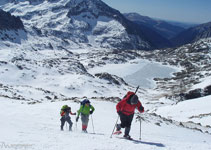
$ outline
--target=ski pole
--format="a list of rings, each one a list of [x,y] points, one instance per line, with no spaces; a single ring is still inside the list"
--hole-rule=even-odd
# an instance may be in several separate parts
[[[141,140],[141,117],[139,118],[140,124],[140,135],[139,140]]]
[[[119,114],[118,117],[114,127],[112,132],[110,138],[112,138],[112,136],[114,132],[114,131],[119,119]]]
[[[136,88],[135,95],[138,90],[139,88],[139,86]]]
[[[135,91],[134,93],[136,93],[131,97],[135,96],[135,95],[139,88],[139,86],[138,86]]]
[[[93,121],[92,114],[91,115],[92,125],[93,129],[93,133],[95,133]]]
[[[77,131],[77,120],[76,122],[76,126],[75,127]],[[76,117],[75,115],[75,119],[76,121]]]

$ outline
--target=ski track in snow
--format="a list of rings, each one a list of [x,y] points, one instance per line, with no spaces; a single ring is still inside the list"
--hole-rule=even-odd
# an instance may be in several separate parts
[[[78,122],[76,129],[75,116],[71,116],[73,123],[73,132],[68,132],[65,124],[64,131],[60,131],[60,117],[59,113],[62,105],[67,104],[72,107],[72,112],[76,112],[79,107],[79,104],[69,101],[48,102],[32,105],[28,105],[20,101],[14,101],[3,98],[0,98],[1,102],[0,107],[1,118],[0,125],[0,149],[15,149],[15,146],[11,147],[13,143],[21,149],[33,149],[40,150],[44,149],[53,150],[60,149],[67,150],[71,149],[78,150],[84,149],[93,150],[123,150],[139,149],[152,150],[167,149],[171,150],[192,149],[201,149],[206,150],[211,149],[210,141],[211,139],[211,135],[203,134],[199,132],[171,125],[162,124],[161,126],[156,126],[153,122],[148,122],[142,121],[142,141],[132,141],[116,138],[114,134],[112,138],[109,138],[117,118],[117,115],[115,109],[116,104],[115,103],[99,101],[90,101],[96,110],[92,116],[94,124],[94,129],[96,134],[92,134],[93,130],[91,117],[90,117],[88,129],[89,134],[81,133],[81,121]],[[135,140],[139,138],[140,133],[139,123],[134,120],[132,124],[131,135]],[[10,146],[10,148],[5,148],[5,146]],[[122,135],[118,135],[117,137],[122,137]]]

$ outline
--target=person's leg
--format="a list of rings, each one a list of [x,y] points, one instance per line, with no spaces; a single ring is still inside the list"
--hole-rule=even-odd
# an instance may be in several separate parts
[[[121,134],[122,132],[121,133],[121,128],[125,128],[127,119],[126,118],[127,116],[123,114],[120,114],[120,119],[121,123],[120,124],[116,124],[116,134]]]
[[[121,129],[121,124],[116,124],[116,131],[120,131]]]
[[[82,128],[82,130],[86,132],[86,131],[88,124],[89,119],[89,115],[85,115],[81,114]]]
[[[123,136],[129,136],[130,128],[131,127],[125,127],[125,135]]]
[[[128,137],[129,136],[130,128],[131,130],[131,125],[133,118],[134,114],[127,116],[125,123],[125,135],[123,136]]]
[[[60,125],[61,129],[62,131],[65,123],[65,118],[63,117],[59,120],[61,120],[61,127]]]
[[[127,126],[128,118],[128,116],[124,114],[121,114],[120,117],[121,124],[118,124],[119,127],[124,128]]]
[[[71,120],[70,121],[70,117],[68,118],[66,118],[66,120],[69,124],[69,131],[72,131],[72,124],[73,124]]]

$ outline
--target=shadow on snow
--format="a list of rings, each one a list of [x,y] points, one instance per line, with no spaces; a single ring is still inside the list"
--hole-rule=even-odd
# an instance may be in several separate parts
[[[149,142],[138,140],[130,140],[132,141],[136,144],[145,144],[159,147],[165,147],[165,145],[161,143]]]
[[[130,141],[131,141],[135,144],[145,144],[159,147],[165,147],[165,145],[161,143],[149,142],[138,140],[134,140],[136,139],[129,140],[123,137],[117,137],[120,139],[124,139]]]

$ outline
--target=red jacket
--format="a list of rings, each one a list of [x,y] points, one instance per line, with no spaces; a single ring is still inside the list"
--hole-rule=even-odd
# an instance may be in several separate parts
[[[121,112],[126,115],[130,115],[134,114],[135,108],[137,108],[139,112],[142,112],[140,113],[144,112],[144,108],[139,100],[138,103],[134,105],[129,104],[127,101],[129,100],[130,96],[135,94],[136,93],[132,92],[129,91],[126,96],[126,97],[121,100],[116,106],[116,108],[117,112]]]

